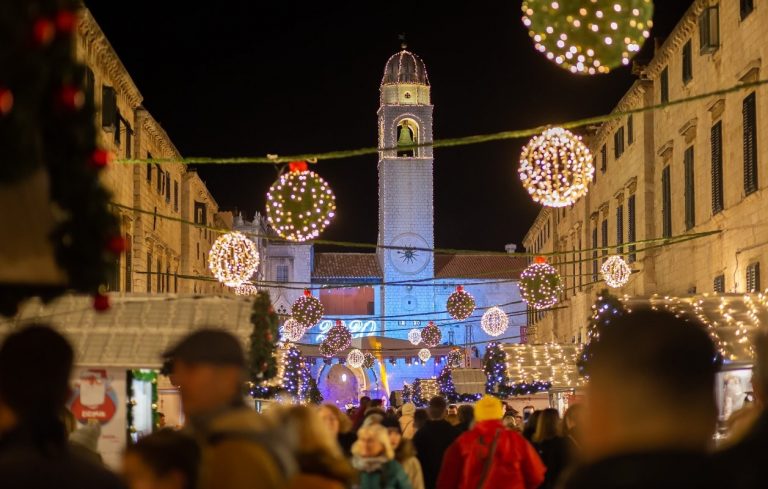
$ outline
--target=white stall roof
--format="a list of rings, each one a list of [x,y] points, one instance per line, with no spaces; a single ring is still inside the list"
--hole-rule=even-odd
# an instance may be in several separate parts
[[[504,349],[507,355],[507,372],[510,383],[517,384],[530,383],[538,381],[551,382],[553,388],[574,388],[584,384],[584,380],[579,376],[576,364],[582,350],[582,346],[578,344],[505,344]]]

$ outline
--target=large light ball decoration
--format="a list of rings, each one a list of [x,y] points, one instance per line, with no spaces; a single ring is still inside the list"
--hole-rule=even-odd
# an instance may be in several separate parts
[[[429,321],[428,325],[425,327],[421,333],[421,338],[424,345],[428,348],[433,348],[439,344],[442,338],[442,334],[440,330],[433,321]]]
[[[419,349],[418,356],[422,362],[424,362],[428,361],[431,357],[431,353],[429,349],[425,348],[424,348],[420,350]]]
[[[292,342],[298,342],[304,335],[307,329],[301,324],[292,318],[286,320],[281,329],[281,336],[285,341]]]
[[[476,304],[475,300],[469,292],[465,291],[462,286],[458,286],[455,291],[448,298],[446,308],[450,316],[455,319],[461,321],[469,317],[474,312]]]
[[[337,353],[350,347],[352,338],[351,332],[341,320],[337,320],[335,324],[327,333],[324,341],[329,343],[330,346],[335,350],[334,353]]]
[[[280,176],[270,188],[267,194],[267,202],[266,211],[269,224],[273,227],[279,236],[291,241],[301,242],[315,238],[327,227],[334,216],[336,208],[334,195],[327,183],[315,173],[308,170],[305,162],[292,162],[289,166],[289,171]]]
[[[489,336],[499,336],[507,330],[509,322],[507,315],[501,308],[495,306],[488,309],[483,315],[481,319],[481,327]]]
[[[586,1],[564,0],[526,0],[522,2],[523,22],[528,29],[537,50],[561,67],[577,74],[589,74],[608,73],[611,69],[626,65],[640,50],[645,41],[650,35],[654,6],[651,0],[594,0]]]
[[[408,336],[408,340],[409,340],[411,344],[416,345],[420,344],[422,340],[422,334],[420,329],[414,328],[409,331]]]
[[[364,369],[368,369],[373,368],[374,365],[376,360],[374,355],[370,352],[365,352],[364,357],[364,361],[362,366]]]
[[[450,368],[457,368],[462,366],[464,358],[464,355],[462,350],[458,348],[453,348],[448,354],[447,359],[447,363]]]
[[[526,146],[522,149],[518,171],[522,184],[534,201],[548,207],[565,207],[573,204],[588,192],[588,184],[593,181],[595,171],[592,155],[587,147],[582,143],[581,138],[562,128],[547,128],[542,134],[532,138]]]
[[[235,294],[239,296],[250,296],[258,294],[258,289],[254,285],[245,283],[235,287],[234,290]]]
[[[256,270],[259,264],[259,255],[255,243],[239,232],[234,231],[223,235],[217,238],[210,249],[208,262],[209,268],[216,279],[230,287],[236,287],[249,280]]]
[[[322,317],[324,313],[324,308],[320,300],[313,296],[309,290],[305,290],[304,295],[295,301],[291,308],[291,317],[307,328],[314,326]]]
[[[607,285],[612,288],[617,288],[621,287],[627,283],[631,275],[632,271],[630,267],[621,256],[613,255],[608,257],[601,267],[601,273]]]
[[[335,355],[337,351],[333,345],[329,342],[327,338],[320,343],[319,350],[322,356],[329,358]]]
[[[530,265],[522,272],[519,284],[522,297],[529,305],[535,309],[546,309],[551,307],[558,302],[558,296],[562,290],[561,277],[555,268],[546,262],[543,257],[537,257],[534,263]]]
[[[360,350],[355,348],[350,351],[347,356],[347,365],[352,368],[358,368],[362,367],[365,361],[365,357],[364,353]]]

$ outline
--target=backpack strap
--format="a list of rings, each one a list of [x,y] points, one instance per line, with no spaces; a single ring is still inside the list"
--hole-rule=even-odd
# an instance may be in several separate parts
[[[234,431],[220,431],[209,434],[206,438],[207,443],[213,446],[226,441],[246,441],[258,445],[269,453],[281,472],[286,478],[290,478],[298,472],[297,464],[295,459],[289,448],[283,443],[279,442],[274,433],[268,432],[262,432],[240,431],[232,430]]]
[[[492,442],[490,446],[488,455],[484,463],[482,472],[478,484],[477,488],[482,489],[486,481],[490,471],[492,464],[495,452],[497,448],[499,436],[500,436],[502,429],[498,428],[495,433]]]

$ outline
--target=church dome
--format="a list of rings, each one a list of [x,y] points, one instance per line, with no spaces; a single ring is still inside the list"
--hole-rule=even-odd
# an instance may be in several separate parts
[[[385,66],[383,79],[381,85],[396,84],[412,84],[429,85],[429,82],[425,65],[421,58],[407,50],[404,47],[401,51],[390,57]]]

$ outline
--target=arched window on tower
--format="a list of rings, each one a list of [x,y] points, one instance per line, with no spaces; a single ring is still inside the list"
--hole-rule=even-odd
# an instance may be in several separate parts
[[[417,157],[417,148],[413,147],[408,147],[418,143],[418,127],[415,122],[405,119],[398,123],[397,130],[397,157]]]

